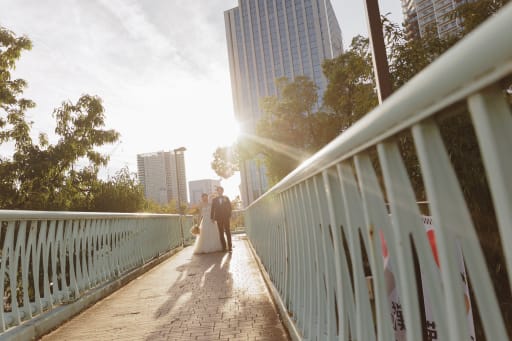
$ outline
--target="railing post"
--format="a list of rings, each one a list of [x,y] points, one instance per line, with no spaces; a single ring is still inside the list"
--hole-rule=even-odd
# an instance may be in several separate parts
[[[185,245],[185,241],[183,227],[183,216],[180,212],[179,219],[180,230],[181,240],[181,246],[184,247]]]

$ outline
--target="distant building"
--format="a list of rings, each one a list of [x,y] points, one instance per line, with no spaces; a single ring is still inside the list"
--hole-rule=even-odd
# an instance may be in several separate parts
[[[419,29],[417,12],[416,11],[415,0],[402,0],[402,8],[404,20],[404,25],[408,41],[409,40],[420,37],[420,33]]]
[[[320,100],[327,86],[327,81],[323,74],[321,65],[324,60],[336,57],[343,52],[342,35],[330,0],[238,0],[238,6],[224,12],[231,81],[235,115],[240,124],[242,133],[252,134],[262,114],[259,104],[261,97],[277,95],[275,80],[281,77],[286,77],[291,80],[298,76],[307,76],[315,82],[319,89],[318,93]],[[241,183],[241,194],[244,205],[250,204],[268,189],[268,183],[265,167],[255,160],[249,160],[240,165]]]
[[[189,181],[189,186],[190,202],[193,204],[199,202],[201,198],[202,193],[209,193],[207,194],[213,193],[220,184],[220,180],[208,179]]]
[[[409,39],[416,37],[424,37],[429,30],[434,30],[440,38],[442,38],[452,34],[456,34],[460,32],[461,26],[457,19],[450,16],[450,13],[460,5],[470,2],[472,0],[401,0],[406,31]]]
[[[158,203],[164,205],[168,204],[171,200],[178,201],[178,186],[179,188],[181,202],[188,202],[187,197],[187,184],[184,157],[184,153],[178,153],[175,159],[175,154],[171,152],[160,151],[160,152],[141,154],[137,155],[138,178],[144,189],[145,197]]]

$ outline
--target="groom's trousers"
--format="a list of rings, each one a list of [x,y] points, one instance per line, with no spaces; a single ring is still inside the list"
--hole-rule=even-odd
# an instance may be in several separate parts
[[[223,250],[226,250],[226,242],[224,238],[224,232],[226,235],[228,250],[232,250],[232,243],[230,229],[230,220],[229,218],[227,219],[221,219],[217,220],[217,224],[219,232],[219,235]]]

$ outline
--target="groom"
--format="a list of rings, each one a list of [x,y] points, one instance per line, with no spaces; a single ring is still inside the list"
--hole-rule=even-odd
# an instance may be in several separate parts
[[[224,238],[224,233],[226,234],[228,245],[228,249],[230,253],[232,250],[232,245],[230,229],[230,220],[232,208],[231,207],[231,203],[228,197],[223,195],[224,189],[220,186],[218,186],[217,189],[218,196],[212,200],[211,215],[211,219],[217,222],[220,240],[222,245],[223,251],[226,251],[226,242]]]

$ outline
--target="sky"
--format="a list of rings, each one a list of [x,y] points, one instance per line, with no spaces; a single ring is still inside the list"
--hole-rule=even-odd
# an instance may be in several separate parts
[[[187,181],[219,178],[210,166],[216,147],[229,145],[236,139],[237,127],[233,109],[223,12],[238,5],[236,0],[79,0],[0,0],[0,25],[20,35],[27,35],[33,42],[33,50],[24,52],[13,76],[27,80],[29,85],[23,96],[36,102],[37,106],[28,112],[28,117],[34,122],[32,134],[47,133],[51,141],[56,142],[52,133],[56,125],[51,112],[65,100],[75,102],[83,94],[97,95],[102,98],[106,114],[106,128],[118,131],[122,135],[118,143],[103,147],[99,150],[110,156],[109,166],[101,172],[103,177],[113,176],[120,168],[127,166],[131,172],[136,172],[136,154],[171,150],[184,146]],[[331,0],[342,30],[344,47],[348,47],[352,38],[358,34],[367,35],[364,1]],[[380,14],[391,12],[391,20],[402,23],[400,0],[379,0]],[[234,199],[239,193],[240,176],[236,175],[221,182],[227,195]],[[7,156],[13,148],[3,144],[0,148],[0,155]]]

